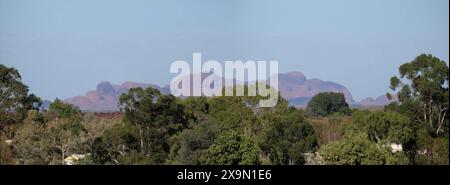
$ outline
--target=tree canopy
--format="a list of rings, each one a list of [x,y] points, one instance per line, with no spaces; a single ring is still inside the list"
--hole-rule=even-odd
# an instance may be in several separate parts
[[[329,144],[325,146],[320,150],[320,154],[325,164],[340,165],[367,165],[400,164],[407,164],[408,162],[407,158],[401,153],[391,153],[386,147],[380,146],[372,142],[367,138],[367,134],[361,133],[351,133],[344,136],[344,138],[338,141]]]
[[[140,151],[143,155],[148,156],[154,161],[158,163],[163,163],[169,152],[168,140],[171,136],[180,131],[187,126],[187,118],[182,104],[172,95],[163,95],[156,89],[150,87],[146,89],[138,88],[131,88],[128,93],[120,95],[120,106],[124,113],[124,119],[126,123],[132,124],[138,129]]]
[[[449,73],[449,68],[446,62],[443,61],[436,57],[429,54],[423,54],[416,57],[413,61],[404,64],[399,67],[400,76],[393,76],[390,81],[390,88],[397,92],[400,103],[404,105],[402,109],[403,112],[409,112],[410,116],[414,116],[416,122],[421,123],[423,127],[431,131],[436,135],[448,135],[449,101],[449,91],[448,87]],[[392,95],[388,95],[388,97],[392,97]]]
[[[33,94],[28,95],[28,86],[27,86],[21,82],[21,76],[16,68],[9,68],[0,63],[0,126],[4,123],[11,122],[9,123],[19,122],[24,119],[29,109],[37,109],[42,103],[39,97],[38,97]]]
[[[204,164],[243,165],[264,164],[287,165],[310,164],[348,164],[352,165],[383,164],[448,164],[448,67],[446,63],[430,55],[420,55],[411,62],[401,65],[399,69],[400,75],[391,79],[390,86],[397,94],[399,102],[385,106],[383,110],[350,110],[343,93],[325,92],[315,95],[308,104],[306,111],[289,106],[288,101],[278,94],[277,105],[273,107],[259,107],[258,102],[265,98],[260,96],[176,97],[162,93],[156,88],[133,88],[119,97],[120,112],[112,113],[119,116],[112,118],[103,118],[91,112],[83,112],[77,107],[57,99],[52,102],[47,110],[40,109],[41,99],[33,94],[28,94],[28,87],[22,83],[20,75],[16,69],[0,65],[1,78],[0,95],[0,164],[66,164],[69,157],[82,156],[75,164]],[[237,87],[247,92],[254,88],[245,85]],[[333,132],[333,137],[328,137],[330,132]],[[317,142],[320,135],[321,143]]]
[[[234,131],[224,132],[221,136],[220,135],[217,139],[207,150],[201,157],[201,164],[229,165],[252,165],[259,164],[259,150],[254,142],[240,135]]]
[[[337,113],[344,115],[349,115],[351,114],[351,110],[349,109],[349,105],[346,103],[344,95],[342,93],[328,92],[323,92],[316,95],[308,102],[306,110],[307,114],[311,115],[312,116],[326,116]]]

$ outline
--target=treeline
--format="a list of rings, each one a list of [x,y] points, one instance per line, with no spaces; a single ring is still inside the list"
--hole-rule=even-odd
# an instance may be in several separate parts
[[[27,87],[21,83],[17,70],[1,65],[0,146],[0,164],[237,164],[275,164],[279,165],[314,164],[448,164],[448,67],[446,63],[430,55],[421,55],[412,61],[400,66],[400,76],[392,78],[390,87],[398,94],[399,102],[388,105],[381,111],[351,110],[341,93],[318,93],[309,103],[306,111],[288,106],[288,102],[280,96],[275,107],[267,108],[258,106],[260,97],[190,97],[182,99],[162,94],[154,88],[133,88],[127,93],[120,96],[119,106],[123,116],[109,119],[98,119],[90,113],[82,113],[78,108],[58,100],[54,101],[47,110],[39,110],[41,99],[28,93]],[[340,137],[333,141],[323,141],[321,131],[312,120],[319,117],[326,118],[346,118],[338,129]]]
[[[218,97],[214,98],[198,97],[192,97],[182,100],[169,95],[162,95],[158,90],[151,88],[145,89],[135,88],[120,97],[120,105],[124,113],[123,118],[115,119],[106,119],[110,122],[99,123],[89,114],[83,114],[75,107],[57,100],[52,103],[47,111],[43,112],[32,110],[22,122],[15,124],[9,134],[12,139],[11,150],[11,162],[22,164],[66,164],[65,159],[72,154],[88,154],[77,164],[304,164],[304,159],[302,154],[306,152],[314,152],[318,146],[313,128],[305,120],[299,110],[287,106],[287,102],[283,100],[275,108],[263,109],[257,107],[257,100],[244,97]]]
[[[449,75],[449,67],[445,62],[431,55],[422,54],[410,62],[399,66],[399,76],[392,76],[389,87],[396,93],[399,101],[385,106],[383,111],[370,112],[366,111],[352,111],[352,122],[342,127],[343,139],[321,147],[320,156],[326,164],[445,164],[449,165],[449,140],[448,136],[449,126],[449,91],[448,87]],[[391,94],[387,93],[388,98],[393,98]]]

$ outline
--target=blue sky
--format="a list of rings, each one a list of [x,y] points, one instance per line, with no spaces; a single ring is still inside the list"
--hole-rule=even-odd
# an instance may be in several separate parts
[[[389,78],[397,73],[398,66],[411,60],[420,53],[430,53],[448,62],[449,56],[449,0],[443,0],[285,0],[280,1],[270,0],[163,0],[159,1],[113,0],[0,0],[0,63],[19,69],[25,82],[32,92],[46,99],[63,98],[84,94],[88,90],[94,89],[99,82],[105,80],[115,83],[130,81],[153,83],[160,85],[167,84],[174,75],[169,73],[170,64],[174,61],[180,59],[192,61],[192,52],[202,52],[204,59],[227,60],[278,60],[280,72],[301,71],[308,77],[338,82],[349,89],[357,101],[365,97],[383,95],[388,89]]]

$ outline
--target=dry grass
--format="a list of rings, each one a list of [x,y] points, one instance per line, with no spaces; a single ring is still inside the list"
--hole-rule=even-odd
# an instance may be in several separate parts
[[[363,110],[367,110],[372,112],[377,111],[382,111],[384,110],[384,106],[368,106],[364,107],[360,107],[356,109]]]
[[[317,135],[319,144],[321,145],[325,145],[329,143],[340,139],[341,137],[341,129],[344,124],[347,124],[351,122],[351,117],[347,116],[334,116],[330,117],[312,117],[307,119],[308,121],[313,127]]]

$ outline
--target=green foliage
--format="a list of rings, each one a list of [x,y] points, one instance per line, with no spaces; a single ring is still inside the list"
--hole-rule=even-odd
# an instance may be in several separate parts
[[[352,115],[353,119],[352,123],[346,126],[343,130],[344,134],[351,133],[356,133],[360,132],[365,133],[370,141],[376,144],[380,145],[401,144],[404,154],[408,156],[409,160],[412,162],[417,149],[416,144],[417,139],[416,134],[417,126],[412,122],[410,118],[404,115],[400,114],[396,112],[388,111],[380,111],[372,112],[364,110],[365,111],[355,111]]]
[[[378,111],[374,112],[364,111],[357,111],[353,113],[353,123],[357,130],[366,133],[371,141],[374,142],[380,143],[383,141],[398,143],[405,145],[411,144],[415,138],[415,130],[414,126],[409,118],[398,113],[392,112],[388,112]]]
[[[78,107],[75,106],[67,103],[65,103],[58,99],[57,99],[52,103],[51,103],[48,110],[50,114],[56,114],[59,118],[55,121],[57,122],[55,127],[52,127],[55,133],[65,132],[69,132],[73,134],[79,135],[83,130],[84,132],[84,127],[81,122],[82,121],[82,117],[81,112]]]
[[[307,152],[314,152],[318,145],[316,136],[313,128],[301,115],[294,107],[286,108],[286,111],[276,112],[267,116],[268,125],[263,134],[260,144],[262,150],[266,157],[267,155],[273,164],[304,164],[304,157],[300,154]]]
[[[120,164],[122,160],[128,160],[126,159],[134,150],[135,152],[140,149],[138,132],[137,128],[132,125],[128,124],[115,124],[109,129],[105,131],[102,136],[95,139],[93,143],[91,148],[92,156],[93,161],[97,164]],[[135,158],[137,154],[133,154]]]
[[[14,153],[16,153],[16,157],[19,164],[50,164],[55,157],[51,151],[50,146],[50,141],[48,137],[44,137],[45,135],[45,126],[38,124],[24,124],[19,127],[15,133],[14,140]]]
[[[259,164],[259,150],[253,141],[244,137],[240,135],[234,131],[226,132],[220,136],[216,140],[201,157],[201,164],[206,164],[229,165],[252,165]]]
[[[44,115],[41,114],[35,110],[28,111],[28,115],[24,122],[17,129],[14,136],[14,153],[17,153],[19,163],[24,164],[64,164],[64,159],[71,154],[78,152],[81,144],[81,135],[85,130],[81,122],[81,116],[78,109],[68,104],[66,104],[60,101],[56,101],[51,104],[51,113],[56,113],[59,117],[48,122]]]
[[[78,148],[80,148],[81,142],[81,138],[80,136],[81,132],[84,128],[81,123],[68,120],[60,119],[62,120],[57,121],[54,125],[52,124],[47,128],[44,137],[50,140],[50,147],[54,148],[55,151],[60,154],[61,164],[64,164],[64,159],[71,154],[78,152]]]
[[[408,161],[404,155],[400,153],[396,154],[389,153],[389,150],[382,146],[376,144],[372,142],[368,139],[366,134],[360,133],[353,133],[344,135],[344,138],[338,141],[329,144],[322,147],[319,153],[322,159],[325,164],[338,165],[367,165],[400,164],[407,164]]]
[[[314,96],[308,103],[306,111],[308,115],[315,116],[326,116],[331,115],[337,113],[341,115],[350,115],[351,111],[348,104],[346,103],[344,95],[342,93],[328,92],[323,92]]]
[[[39,111],[39,109],[42,104],[42,100],[34,94],[30,94],[22,99],[20,103],[21,103],[22,106],[18,109],[19,112],[24,113],[25,113],[30,110],[34,110]]]
[[[127,165],[142,165],[157,164],[152,158],[145,154],[145,153],[134,150],[133,150],[126,156],[120,156],[119,158],[120,164]]]
[[[28,95],[28,87],[21,82],[21,76],[18,71],[14,68],[9,68],[1,64],[0,65],[0,127],[4,123],[14,123],[22,121],[26,117],[27,111],[33,109],[37,110],[42,103],[39,97],[38,97],[33,94]]]
[[[203,118],[204,117],[209,113],[209,108],[208,99],[205,97],[188,97],[181,103],[183,104],[185,108],[185,112],[189,120],[189,121],[196,122]]]
[[[103,142],[102,138],[95,138],[91,146],[91,159],[92,163],[97,164],[107,164],[111,162],[112,161],[112,157],[110,153],[110,150],[113,148],[109,148],[108,145]]]
[[[18,155],[19,159],[19,163],[28,164],[64,164],[64,158],[73,153],[77,153],[77,147],[81,144],[79,135],[71,130],[64,129],[64,123],[54,122],[47,126],[36,124],[24,124],[16,133],[14,140],[14,150]]]
[[[21,101],[26,95],[27,97],[28,87],[21,82],[21,76],[17,70],[13,68],[9,68],[1,64],[0,65],[0,113],[3,114],[9,111],[16,110],[20,105],[16,104]]]
[[[213,98],[209,100],[209,115],[212,121],[217,123],[221,123],[225,130],[237,130],[245,135],[250,136],[253,132],[249,129],[254,126],[258,125],[258,121],[255,116],[253,110],[249,107],[247,107],[245,102],[243,98],[239,97],[229,97],[223,96],[225,97],[219,97]]]
[[[183,130],[180,134],[174,136],[171,140],[171,148],[169,158],[170,164],[186,164],[191,165],[196,164],[200,164],[200,158],[207,149],[211,146],[218,134],[222,131],[217,124],[209,122],[207,119],[193,125],[193,128]]]
[[[24,118],[23,123],[28,124],[44,124],[48,122],[48,115],[46,114],[44,114],[36,110],[29,110],[27,115],[25,119]]]
[[[414,138],[407,147],[407,152],[412,162],[416,164],[448,164],[448,149],[449,109],[449,98],[448,100],[449,92],[448,86],[449,74],[449,69],[447,63],[434,56],[427,54],[418,55],[413,61],[404,64],[399,67],[399,71],[400,75],[392,77],[390,83],[390,88],[396,92],[399,99],[399,103],[393,103],[385,107],[385,110],[397,112],[402,114],[411,119],[410,121],[413,126],[413,130]],[[399,132],[395,133],[408,138],[409,130],[405,130],[395,129]],[[446,145],[443,141],[447,141]]]
[[[399,67],[400,77],[395,76],[391,78],[390,87],[392,90],[397,91],[397,95],[401,104],[407,104],[408,106],[402,108],[403,112],[406,112],[414,118],[416,122],[420,123],[422,127],[431,131],[435,135],[448,135],[449,99],[449,91],[448,87],[449,73],[449,68],[447,63],[432,55],[422,54],[414,59],[413,61],[404,64]]]
[[[81,120],[81,112],[78,107],[75,106],[71,104],[65,103],[58,99],[55,99],[49,106],[48,112],[51,113],[56,114],[59,118],[66,119],[67,119],[74,122],[80,122]]]
[[[141,88],[131,88],[129,92],[120,96],[120,103],[121,109],[125,112],[124,119],[127,123],[134,125],[137,129],[139,134],[140,152],[146,156],[151,156],[152,160],[158,163],[163,163],[165,160],[169,151],[168,139],[173,135],[180,131],[187,126],[187,117],[184,111],[183,105],[172,95],[163,95],[156,89],[152,88],[148,88],[144,90]]]
[[[119,98],[119,106],[124,114],[121,118],[110,120],[98,120],[93,113],[83,113],[76,107],[56,99],[50,106],[48,112],[39,112],[40,98],[32,94],[28,95],[28,87],[22,83],[17,70],[0,65],[0,164],[64,164],[64,159],[73,154],[82,154],[87,156],[77,164],[225,164],[229,165],[266,164],[277,164],[288,165],[305,163],[305,155],[313,156],[319,147],[317,135],[321,137],[321,146],[317,159],[326,164],[352,164],[356,165],[373,164],[448,164],[448,67],[446,63],[430,55],[421,55],[411,62],[400,66],[400,77],[391,77],[390,86],[396,92],[400,102],[387,105],[384,111],[369,112],[369,111],[350,110],[343,94],[330,92],[320,93],[312,98],[305,112],[288,106],[288,102],[278,94],[278,104],[274,107],[258,107],[258,101],[267,97],[251,96],[247,94],[254,86],[239,86],[234,89],[244,89],[245,96],[197,97],[178,99],[171,95],[163,95],[155,88],[133,88]],[[391,143],[402,144],[403,151],[393,153],[390,148]],[[318,117],[309,117],[305,120],[305,114]],[[19,123],[11,126],[3,123]],[[342,128],[342,135],[336,131]],[[388,93],[389,99],[394,97]],[[309,122],[314,122],[314,128]]]
[[[427,133],[426,131],[420,130],[417,135],[417,148],[419,152],[415,154],[415,163],[421,165],[449,165],[449,138],[434,138]]]

